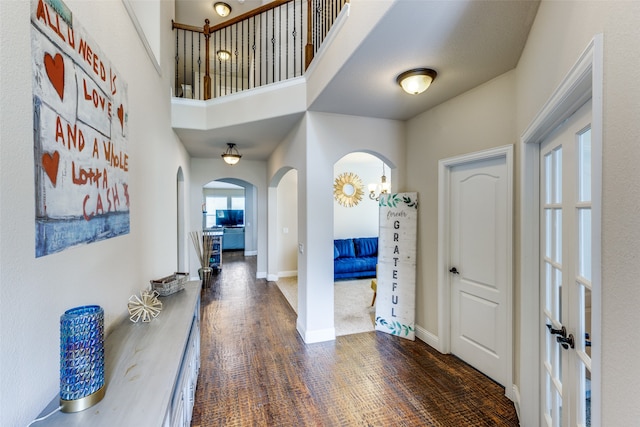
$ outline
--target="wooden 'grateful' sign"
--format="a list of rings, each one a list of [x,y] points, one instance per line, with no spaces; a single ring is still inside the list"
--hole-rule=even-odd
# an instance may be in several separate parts
[[[415,294],[416,238],[418,203],[416,192],[410,193],[385,194],[380,197],[379,204],[379,242],[377,284],[376,322],[375,329],[415,341]]]

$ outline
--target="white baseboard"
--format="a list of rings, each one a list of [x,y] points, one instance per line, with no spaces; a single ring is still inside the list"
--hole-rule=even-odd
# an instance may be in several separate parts
[[[514,402],[515,409],[519,420],[521,420],[520,411],[520,397],[519,388],[514,384],[513,386],[512,384],[511,394],[507,392],[505,393],[508,398]]]
[[[416,324],[415,329],[415,333],[416,337],[430,346],[441,352],[439,339],[438,336],[428,331],[422,327]]]
[[[257,272],[256,274],[256,278],[258,279],[262,279],[267,277],[267,273],[265,272]]]
[[[278,277],[293,277],[297,276],[298,273],[297,270],[294,270],[290,271],[284,271],[278,272]]]
[[[296,328],[301,337],[306,344],[316,343],[320,342],[333,341],[335,340],[335,328],[330,328],[319,330],[312,331],[308,331],[297,321]]]
[[[249,251],[250,250],[245,250],[244,255],[245,256],[256,256],[257,254],[257,250],[253,250]]]
[[[266,279],[271,282],[276,282],[280,276],[272,274],[267,274]]]

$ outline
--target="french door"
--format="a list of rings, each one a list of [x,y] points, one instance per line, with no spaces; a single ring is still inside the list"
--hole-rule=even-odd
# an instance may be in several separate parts
[[[591,141],[591,104],[588,102],[541,144],[540,155],[540,194],[541,218],[540,222],[541,272],[541,331],[541,360],[542,424],[550,427],[591,426],[591,378],[592,366],[591,351],[592,264],[592,241],[593,229],[591,219],[592,206]]]

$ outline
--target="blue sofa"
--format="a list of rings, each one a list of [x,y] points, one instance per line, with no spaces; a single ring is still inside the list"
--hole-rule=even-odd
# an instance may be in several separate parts
[[[365,237],[363,238],[339,239],[334,240],[334,280],[343,280],[376,277],[376,270],[378,250],[378,237]]]

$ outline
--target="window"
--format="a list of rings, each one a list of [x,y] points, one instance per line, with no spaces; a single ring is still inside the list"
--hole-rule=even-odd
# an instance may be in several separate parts
[[[207,228],[216,227],[216,210],[223,210],[227,209],[228,201],[226,196],[207,196],[206,199],[205,210],[206,208],[206,216],[205,227]]]
[[[232,197],[231,200],[231,209],[234,210],[244,210],[245,206],[245,198],[243,197]]]

